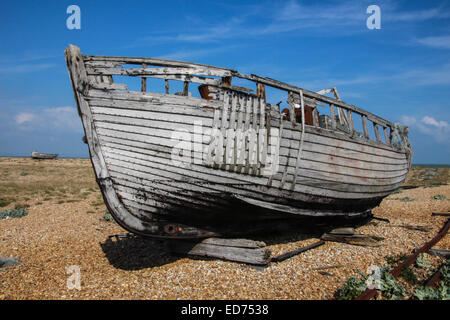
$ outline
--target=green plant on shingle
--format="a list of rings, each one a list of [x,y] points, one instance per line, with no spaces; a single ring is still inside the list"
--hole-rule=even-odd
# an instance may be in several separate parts
[[[371,275],[374,279],[377,286],[376,289],[380,291],[385,298],[390,299],[402,299],[405,295],[405,289],[395,278],[390,272],[391,268],[388,266],[379,266],[377,272],[373,271]],[[367,289],[367,281],[369,277],[360,271],[358,269],[357,273],[361,275],[362,279],[359,279],[355,277],[350,277],[341,288],[337,290],[335,296],[341,300],[350,300],[357,297]]]
[[[415,290],[413,296],[420,300],[449,300],[450,298],[450,292],[449,287],[443,282],[445,281],[441,281],[436,289],[430,286],[426,287],[422,287]]]
[[[415,264],[416,267],[424,269],[428,269],[432,267],[431,266],[429,262],[429,259],[428,254],[424,253],[422,253],[417,256],[417,258]]]
[[[70,199],[65,201],[67,203],[72,203],[82,201],[78,199]]]
[[[105,212],[102,218],[105,221],[109,222],[114,221],[113,217],[112,216],[109,212]]]
[[[448,287],[450,284],[450,259],[447,259],[443,264],[443,265],[440,271],[441,273],[441,279]]]
[[[95,207],[100,206],[104,204],[103,200],[99,201],[93,202],[90,204]]]
[[[364,279],[359,279],[353,276],[347,279],[347,280],[341,288],[336,291],[336,298],[340,300],[352,300],[359,296],[360,295],[367,289],[366,280]]]
[[[384,257],[386,261],[390,266],[394,266],[401,262],[405,261],[408,257],[406,254],[400,254],[402,255],[392,256],[386,256]]]
[[[442,195],[438,194],[440,195],[436,195],[432,196],[432,199],[437,200],[446,200],[447,198],[446,196]]]
[[[419,281],[416,275],[413,270],[410,266],[406,266],[403,270],[401,274],[401,277],[406,280],[409,284],[416,285],[420,282]]]
[[[28,210],[24,209],[17,209],[18,208],[14,209],[6,210],[0,212],[0,220],[4,219],[8,217],[15,218],[19,218],[28,215]]]
[[[388,266],[380,266],[380,285],[379,289],[382,293],[385,298],[397,300],[403,298],[405,294],[405,290],[403,286],[397,281],[393,275],[389,271],[392,269]]]
[[[414,198],[404,197],[402,198],[401,198],[398,200],[406,202],[415,201],[415,199]]]
[[[442,265],[439,270],[441,274],[441,280],[436,289],[430,286],[426,287],[423,286],[415,290],[413,296],[420,300],[450,300],[450,291],[449,287],[450,283],[450,259],[447,259]]]

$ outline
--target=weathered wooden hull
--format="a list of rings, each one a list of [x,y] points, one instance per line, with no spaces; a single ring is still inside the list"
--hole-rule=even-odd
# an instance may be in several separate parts
[[[384,144],[349,136],[335,131],[313,126],[302,126],[283,120],[260,99],[241,94],[230,94],[220,101],[208,101],[203,99],[164,94],[98,89],[83,90],[78,79],[87,76],[80,52],[72,48],[66,55],[69,69],[94,168],[106,202],[117,222],[130,231],[148,236],[203,236],[225,232],[227,225],[251,226],[254,221],[265,219],[283,219],[301,216],[358,216],[366,213],[402,184],[408,172],[410,160],[407,153]],[[207,152],[215,141],[212,132],[253,128],[260,134],[265,128],[279,138],[270,140],[270,134],[265,132],[266,145],[258,150],[258,161],[249,164],[250,155],[243,144],[243,162],[236,161],[241,155],[239,140],[235,135],[225,134],[226,138],[222,143],[224,156]],[[279,164],[271,174],[263,173],[268,164],[266,156]]]

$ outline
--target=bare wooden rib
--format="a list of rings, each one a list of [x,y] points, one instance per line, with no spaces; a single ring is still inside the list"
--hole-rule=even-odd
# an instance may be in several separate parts
[[[70,46],[65,53],[70,76],[86,135],[96,175],[108,206],[116,220],[125,228],[133,232],[149,236],[186,237],[211,235],[225,221],[261,219],[269,213],[279,216],[312,215],[319,216],[364,214],[403,183],[411,162],[411,153],[406,135],[399,132],[397,126],[364,110],[332,98],[271,79],[239,73],[235,70],[185,62],[148,58],[82,56],[78,47]],[[290,104],[290,121],[284,120],[279,111],[266,102],[266,86],[288,91]],[[214,88],[208,99],[192,97],[189,91],[190,81]],[[115,76],[127,76],[141,78],[141,91],[127,91],[127,85],[114,82]],[[295,108],[313,107],[312,124],[297,123]],[[318,108],[320,103],[325,104],[331,114],[331,127],[320,127]],[[257,83],[254,95],[251,89],[231,85],[233,76]],[[151,92],[153,85],[148,87],[147,78],[164,79],[162,94]],[[362,117],[363,135],[355,135],[352,112]],[[183,81],[183,91],[176,94],[169,94],[169,81]],[[376,140],[371,140],[368,131],[367,121],[372,121]],[[392,134],[402,141],[393,145]],[[383,127],[384,143],[381,138],[378,126]],[[129,64],[138,65],[134,68],[125,68]]]

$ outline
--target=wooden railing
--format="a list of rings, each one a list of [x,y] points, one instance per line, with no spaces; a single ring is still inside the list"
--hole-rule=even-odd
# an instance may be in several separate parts
[[[165,93],[170,95],[170,86],[169,81],[174,80],[184,82],[182,95],[188,95],[190,82],[220,87],[224,89],[251,91],[245,88],[232,86],[232,77],[248,80],[256,83],[256,96],[265,98],[265,86],[285,91],[290,95],[302,97],[301,103],[314,108],[313,117],[313,126],[321,126],[317,106],[329,107],[331,126],[331,130],[345,131],[352,137],[359,136],[355,126],[353,114],[358,114],[362,120],[362,138],[370,140],[368,122],[372,122],[374,130],[375,142],[392,145],[392,134],[395,127],[392,123],[356,106],[345,103],[338,98],[332,98],[325,95],[287,84],[276,80],[255,75],[248,75],[240,73],[235,70],[193,63],[151,58],[92,56],[87,55],[83,57],[91,87],[99,89],[126,90],[126,86],[122,84],[115,84],[112,80],[112,76],[126,76],[141,77],[141,92],[149,91],[147,77],[164,79]],[[290,120],[295,122],[295,108],[299,106],[299,101],[294,100],[290,105]],[[124,64],[140,66],[137,68],[124,68]],[[380,134],[381,127],[384,134],[384,141],[382,141]]]

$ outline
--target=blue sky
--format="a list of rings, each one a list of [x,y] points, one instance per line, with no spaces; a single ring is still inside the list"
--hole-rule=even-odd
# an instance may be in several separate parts
[[[367,110],[393,122],[400,122],[410,127],[410,139],[414,152],[413,163],[450,164],[450,4],[445,1],[225,1],[25,1],[3,0],[0,6],[0,155],[28,156],[32,150],[59,154],[64,157],[88,157],[87,146],[81,142],[83,131],[77,114],[63,54],[64,49],[70,44],[78,45],[84,54],[158,57],[196,62],[232,68],[244,73],[253,73],[283,81],[314,91],[336,86],[343,100]],[[81,30],[69,30],[66,26],[67,6],[77,4],[81,10]],[[366,25],[368,6],[375,4],[381,8],[381,29],[369,30]]]

